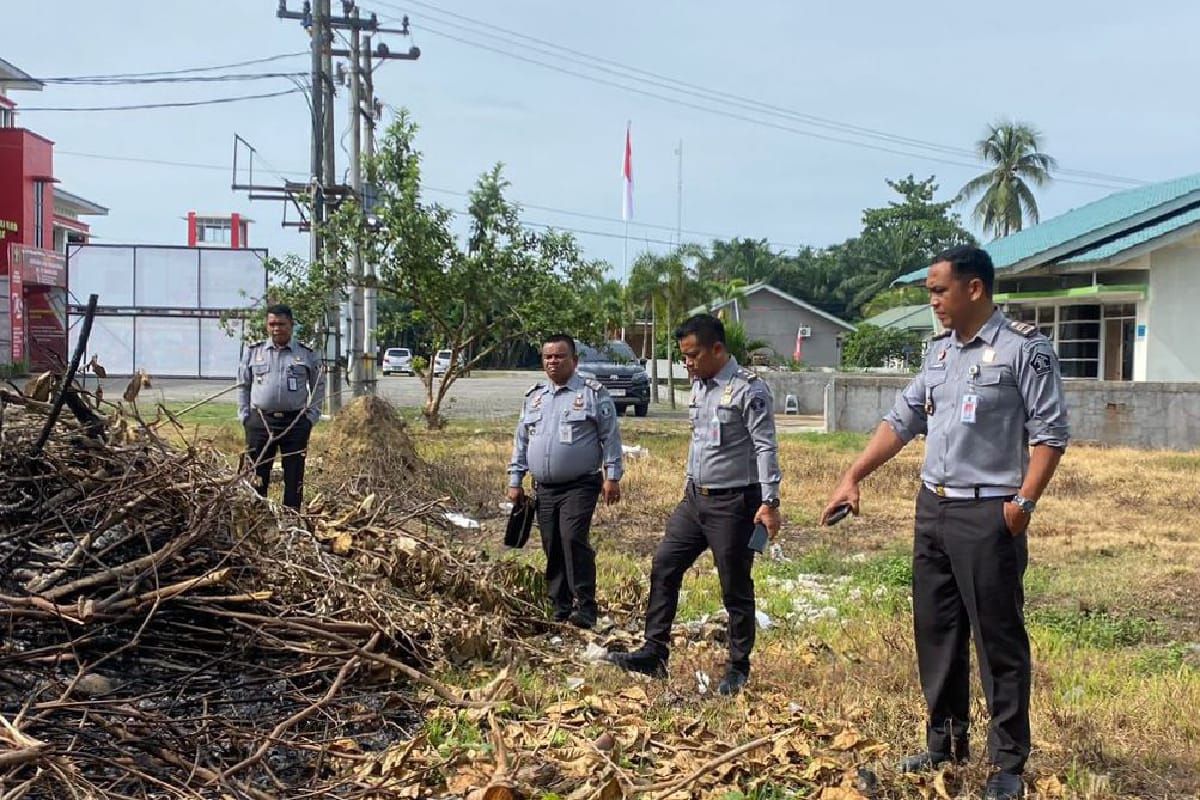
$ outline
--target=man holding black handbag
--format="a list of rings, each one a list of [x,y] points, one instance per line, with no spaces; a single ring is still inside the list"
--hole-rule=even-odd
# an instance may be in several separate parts
[[[581,378],[577,373],[578,359],[573,338],[562,334],[549,337],[542,346],[542,364],[549,381],[536,384],[527,391],[515,432],[507,495],[518,515],[529,501],[522,487],[524,475],[531,472],[535,483],[537,519],[547,560],[546,577],[556,621],[569,621],[581,628],[593,628],[598,615],[595,593],[595,553],[589,542],[590,525],[598,498],[602,495],[607,505],[619,502],[623,464],[622,449],[615,405],[606,389],[597,380]]]

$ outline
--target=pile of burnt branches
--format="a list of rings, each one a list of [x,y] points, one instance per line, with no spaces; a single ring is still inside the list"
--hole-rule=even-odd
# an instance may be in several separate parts
[[[50,413],[50,404],[0,389],[0,797],[366,797],[372,788],[351,778],[344,764],[407,739],[425,703],[483,708],[491,701],[483,690],[474,697],[428,677],[435,665],[484,657],[520,657],[521,636],[543,624],[534,582],[522,568],[486,562],[447,543],[437,500],[328,491],[310,514],[296,515],[257,496],[245,478],[216,451],[200,445],[172,446],[162,434],[175,423],[161,407],[154,422],[116,410],[104,414],[95,399],[76,394],[42,450],[33,447]]]

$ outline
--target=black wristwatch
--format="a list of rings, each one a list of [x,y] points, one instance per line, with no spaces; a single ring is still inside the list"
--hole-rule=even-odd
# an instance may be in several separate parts
[[[1014,496],[1011,502],[1015,505],[1022,511],[1027,514],[1032,514],[1036,507],[1036,502],[1030,499],[1024,497],[1018,494],[1019,495]]]
[[[780,504],[780,498],[776,497],[775,498],[763,499],[761,504],[768,507],[773,508],[779,508]]]

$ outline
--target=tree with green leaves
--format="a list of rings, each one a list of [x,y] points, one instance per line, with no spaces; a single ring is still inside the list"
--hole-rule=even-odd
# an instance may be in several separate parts
[[[430,427],[440,427],[444,421],[440,410],[448,390],[460,376],[513,342],[540,343],[545,336],[566,330],[588,340],[602,333],[602,312],[577,287],[600,282],[604,265],[584,260],[572,236],[553,230],[535,234],[520,224],[519,207],[505,197],[508,186],[499,164],[480,176],[468,199],[466,242],[460,243],[452,227],[453,211],[423,199],[421,188],[421,153],[415,149],[416,124],[403,111],[382,138],[377,155],[367,166],[368,180],[375,185],[377,198],[371,225],[353,202],[344,203],[331,218],[326,231],[331,263],[345,263],[356,245],[377,265],[379,294],[401,301],[394,307],[404,323],[426,327],[432,350],[451,350],[450,365],[438,380],[428,368],[420,372],[427,393],[423,414]]]
[[[999,121],[989,126],[986,136],[976,143],[976,152],[991,168],[966,184],[960,191],[958,199],[965,202],[980,194],[980,198],[974,208],[973,215],[985,232],[999,238],[1021,230],[1026,222],[1036,224],[1039,220],[1039,213],[1032,187],[1042,188],[1051,181],[1051,173],[1057,166],[1055,159],[1041,151],[1041,135],[1033,126],[1023,122]]]
[[[922,350],[922,340],[919,334],[911,331],[887,329],[868,324],[859,324],[856,329],[844,338],[842,352],[842,365],[849,367],[869,368],[891,366],[896,363],[913,364],[918,361]]]

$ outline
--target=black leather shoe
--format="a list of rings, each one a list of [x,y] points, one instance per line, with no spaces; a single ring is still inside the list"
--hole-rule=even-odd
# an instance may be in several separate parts
[[[749,673],[745,671],[732,667],[727,669],[726,674],[718,686],[718,694],[725,696],[732,696],[738,694],[744,687],[749,679]]]
[[[590,629],[594,628],[597,620],[595,613],[590,613],[577,609],[569,615],[568,619],[575,626],[582,629]]]
[[[1023,782],[1020,775],[1008,772],[997,772],[987,782],[984,795],[985,800],[1019,800],[1023,795]]]
[[[913,773],[931,770],[946,764],[953,763],[959,764],[967,762],[966,747],[960,749],[961,755],[953,760],[949,754],[926,751],[903,758],[897,765],[897,770],[902,773]]]
[[[667,660],[646,649],[641,649],[632,653],[608,653],[607,660],[612,664],[624,670],[638,673],[661,679],[667,677]]]

